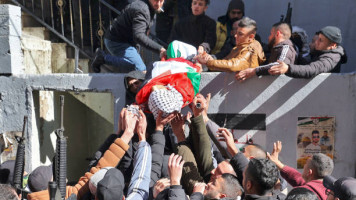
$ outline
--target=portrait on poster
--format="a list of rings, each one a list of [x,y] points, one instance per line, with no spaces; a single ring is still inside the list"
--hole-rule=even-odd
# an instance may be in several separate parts
[[[335,121],[335,117],[298,117],[297,132],[297,168],[299,169],[303,168],[307,160],[314,154],[318,153],[322,153],[328,155],[332,160],[334,155]]]

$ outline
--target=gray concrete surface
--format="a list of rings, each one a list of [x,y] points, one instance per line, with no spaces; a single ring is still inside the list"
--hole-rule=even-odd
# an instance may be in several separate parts
[[[0,7],[0,58],[2,65],[0,69],[0,74],[21,74],[24,72],[23,61],[23,54],[21,50],[21,32],[22,34],[21,25],[21,9],[18,7],[10,5],[2,4]]]

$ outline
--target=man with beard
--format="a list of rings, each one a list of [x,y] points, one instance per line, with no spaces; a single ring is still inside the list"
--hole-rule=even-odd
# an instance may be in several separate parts
[[[225,173],[220,175],[206,185],[205,183],[196,183],[193,192],[190,196],[190,200],[204,199],[208,200],[213,199],[240,199],[243,192],[243,190],[237,178],[233,174]],[[183,161],[182,157],[178,155],[172,154],[169,159],[168,164],[169,173],[170,177],[170,187],[162,191],[158,194],[156,198],[157,200],[166,199],[170,200],[177,199],[188,199],[184,190],[181,184],[182,171],[185,161]]]
[[[316,51],[310,63],[303,65],[287,64],[282,61],[277,61],[279,63],[269,69],[269,73],[273,75],[285,74],[288,76],[296,78],[311,78],[321,73],[339,73],[341,68],[341,64],[347,63],[347,57],[345,51],[341,45],[342,39],[342,35],[340,29],[334,26],[326,26],[319,31],[318,38],[315,43],[315,49]]]
[[[243,70],[236,74],[236,80],[243,81],[255,75],[259,76],[263,75],[267,75],[269,74],[268,70],[274,65],[277,64],[277,60],[283,61],[285,63],[290,64],[294,64],[297,54],[294,45],[290,39],[291,35],[291,29],[288,23],[277,23],[273,25],[268,40],[268,45],[271,50],[271,53],[267,63],[271,63],[270,64],[262,66],[255,68],[250,68]]]

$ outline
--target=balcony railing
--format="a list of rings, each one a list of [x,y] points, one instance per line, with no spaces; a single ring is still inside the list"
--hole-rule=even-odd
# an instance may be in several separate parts
[[[22,11],[28,14],[40,24],[48,29],[51,33],[51,41],[61,40],[69,45],[74,50],[75,66],[75,73],[80,73],[81,71],[78,67],[78,62],[80,55],[88,59],[92,59],[95,49],[98,48],[105,49],[103,40],[105,32],[115,17],[121,14],[121,13],[115,5],[118,1],[110,0],[113,2],[108,2],[104,0],[9,0],[14,4],[21,7]],[[156,54],[148,50],[143,48],[140,53],[146,63],[149,63],[157,58]],[[157,41],[160,41],[154,35],[150,34],[151,37]]]

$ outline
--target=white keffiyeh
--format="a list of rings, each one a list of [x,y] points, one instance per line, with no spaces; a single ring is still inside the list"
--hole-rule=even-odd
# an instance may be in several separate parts
[[[149,97],[148,104],[150,111],[153,113],[155,120],[158,116],[159,109],[160,110],[162,111],[162,117],[164,118],[175,111],[176,111],[180,112],[181,108],[183,105],[183,98],[182,96],[176,89],[169,85],[168,86],[167,84],[166,89],[159,89],[151,92],[150,96]]]

